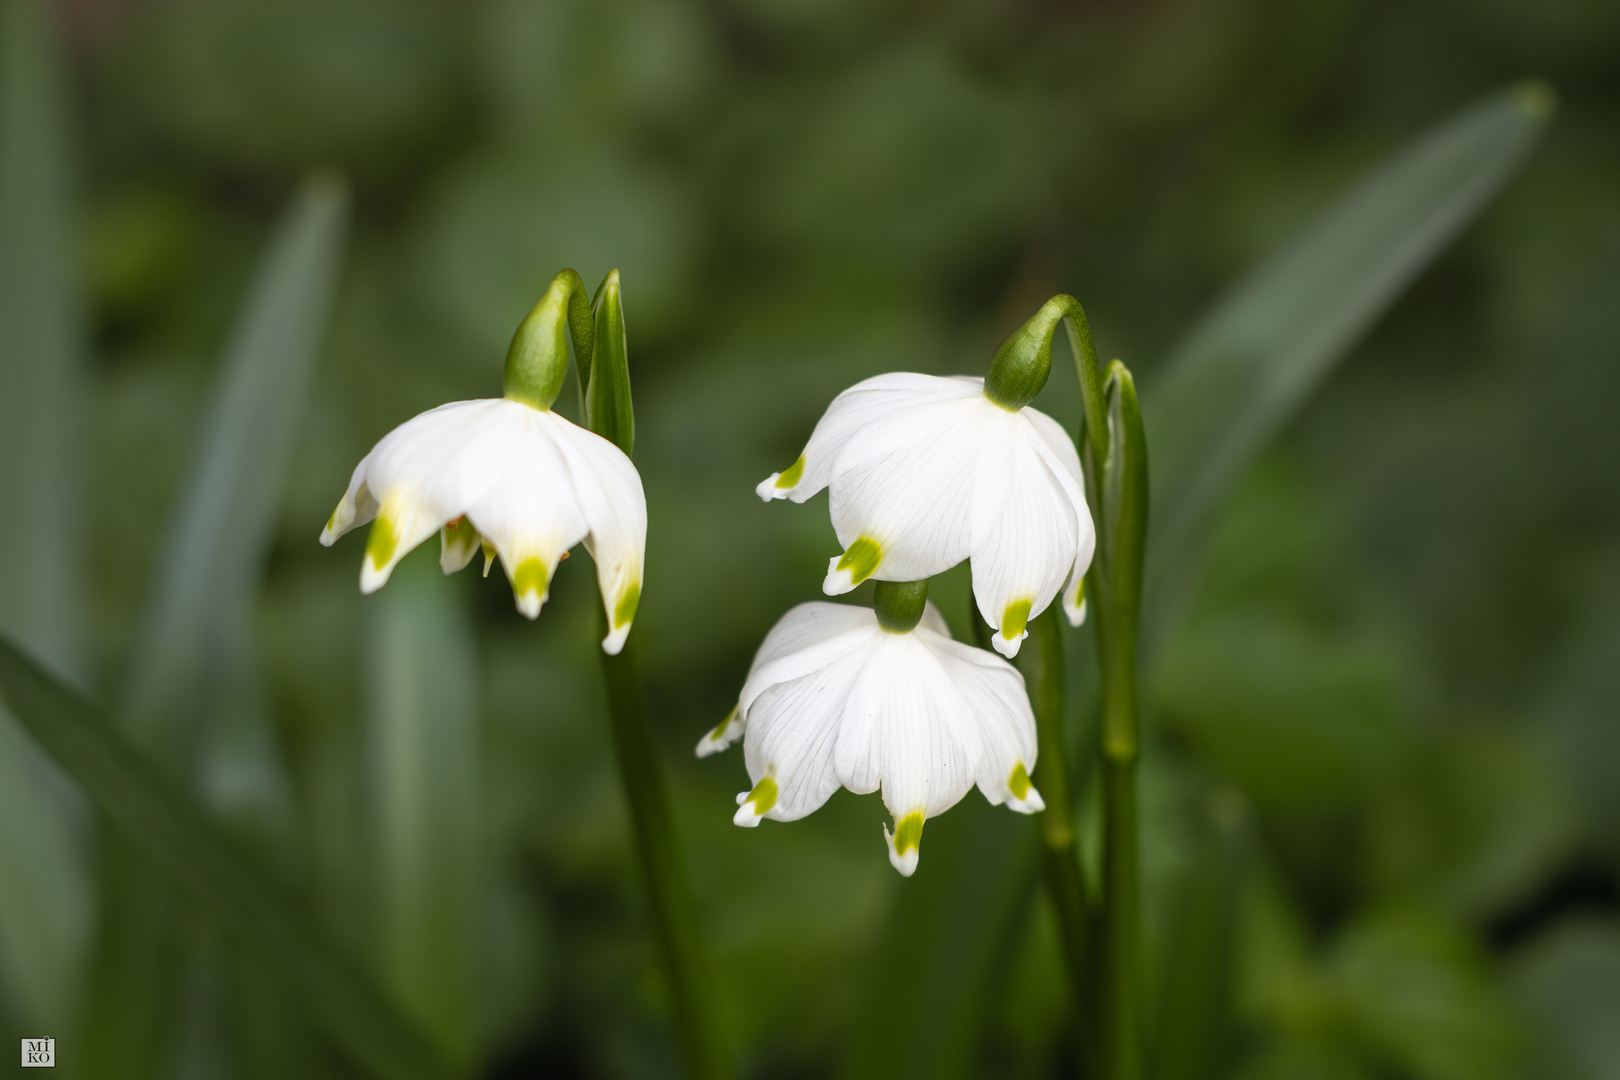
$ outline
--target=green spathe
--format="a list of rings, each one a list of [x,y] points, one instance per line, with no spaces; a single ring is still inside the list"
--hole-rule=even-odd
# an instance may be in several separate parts
[[[634,419],[628,370],[627,341],[622,305],[619,270],[609,272],[599,288],[593,304],[594,335],[591,358],[588,365],[581,365],[581,384],[584,389],[587,427],[613,442],[628,455],[632,454],[634,439]]]
[[[547,411],[559,394],[565,378],[569,355],[567,337],[571,333],[575,344],[581,384],[587,386],[595,334],[590,301],[577,271],[567,268],[556,275],[545,293],[517,329],[507,354],[504,377],[504,397]]]

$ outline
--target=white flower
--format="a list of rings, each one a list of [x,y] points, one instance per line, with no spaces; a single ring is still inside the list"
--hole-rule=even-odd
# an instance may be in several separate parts
[[[891,863],[906,877],[915,870],[923,822],[953,806],[975,783],[989,801],[1029,814],[1045,807],[1028,777],[1037,753],[1035,724],[1021,675],[1001,657],[954,641],[937,610],[929,603],[914,630],[897,633],[884,629],[872,609],[814,601],[793,608],[775,625],[756,654],[736,710],[697,745],[698,756],[716,753],[744,734],[745,763],[754,787],[738,796],[737,825],[755,826],[762,817],[791,822],[820,808],[840,785],[860,794],[879,790],[897,825],[892,835],[885,825]]]
[[[441,533],[441,564],[446,574],[462,569],[482,547],[486,572],[497,554],[512,584],[518,609],[530,619],[538,617],[557,563],[582,539],[595,560],[610,632],[601,645],[608,654],[620,652],[640,598],[647,522],[646,504],[640,478],[629,457],[614,444],[550,411],[509,399],[480,399],[446,404],[415,417],[388,433],[356,467],[346,492],[319,538],[327,547],[351,528],[373,521],[359,580],[362,593],[382,587],[398,560],[437,530]]]
[[[892,581],[922,580],[971,558],[974,594],[983,619],[997,630],[991,642],[1002,655],[1014,656],[1032,620],[1062,591],[1065,610],[1074,626],[1084,619],[1083,577],[1093,554],[1095,538],[1076,449],[1058,422],[1030,407],[1009,411],[987,398],[981,378],[892,373],[872,377],[839,394],[818,423],[802,456],[785,472],[772,475],[755,490],[766,501],[784,497],[800,503],[829,486],[831,519],[845,553],[830,560],[824,591],[830,596],[848,592],[868,577]]]

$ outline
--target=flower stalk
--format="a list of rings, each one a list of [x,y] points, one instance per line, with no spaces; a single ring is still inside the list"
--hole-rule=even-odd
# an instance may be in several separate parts
[[[1053,619],[1038,619],[1033,627],[1039,643],[1032,697],[1042,749],[1040,780],[1047,807],[1041,822],[1041,848],[1046,881],[1059,916],[1068,964],[1096,1058],[1094,1071],[1113,1080],[1135,1080],[1143,1074],[1142,978],[1136,766],[1139,750],[1137,646],[1148,501],[1146,446],[1132,375],[1117,359],[1102,373],[1083,306],[1071,295],[1053,296],[996,351],[985,380],[985,394],[1004,408],[1021,408],[1034,399],[1049,378],[1052,340],[1061,321],[1068,335],[1081,387],[1084,412],[1079,451],[1098,544],[1075,608],[1083,619],[1087,600],[1095,611],[1102,712],[1100,723],[1103,845],[1100,911],[1093,911],[1078,859],[1063,720],[1064,679],[1060,628]]]
[[[1031,624],[1036,647],[1026,669],[1042,754],[1035,775],[1047,807],[1038,820],[1042,871],[1058,917],[1065,961],[1073,986],[1078,990],[1088,984],[1095,927],[1079,859],[1067,738],[1064,726],[1065,677],[1061,626],[1056,609],[1050,609]]]
[[[1098,458],[1094,428],[1081,446],[1090,497],[1099,517],[1098,548],[1086,584],[1094,604],[1101,689],[1100,749],[1103,814],[1101,945],[1097,959],[1096,988],[1100,1025],[1098,1044],[1102,1074],[1114,1080],[1135,1080],[1143,1074],[1142,1002],[1137,774],[1140,736],[1137,660],[1142,574],[1148,507],[1146,445],[1133,378],[1117,359],[1109,367],[1103,389],[1106,399],[1105,453]]]
[[[645,694],[636,659],[635,641],[630,640],[617,656],[603,654],[602,661],[614,750],[631,815],[638,864],[647,893],[649,913],[660,957],[669,979],[673,1007],[688,1076],[695,1080],[727,1080],[733,1073],[718,1012],[715,982],[699,923],[673,818],[668,787],[652,735]]]
[[[615,655],[604,653],[601,658],[615,755],[631,815],[639,866],[645,887],[653,930],[670,986],[677,1027],[689,1078],[693,1080],[726,1080],[734,1073],[719,1014],[714,976],[702,935],[677,833],[669,791],[653,736],[633,640]],[[586,426],[630,455],[635,437],[619,274],[614,269],[601,284],[586,320],[576,317],[574,299],[584,295],[572,270],[559,274],[548,297],[564,282],[568,300],[568,328],[573,334]]]

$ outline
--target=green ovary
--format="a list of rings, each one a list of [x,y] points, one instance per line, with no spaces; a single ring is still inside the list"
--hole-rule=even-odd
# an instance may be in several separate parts
[[[903,856],[910,851],[919,848],[921,835],[925,819],[922,812],[915,811],[906,815],[898,822],[894,835],[894,846],[897,854]]]
[[[398,539],[392,524],[387,517],[379,516],[374,521],[367,540],[366,553],[375,568],[381,569],[389,564],[397,547]]]
[[[881,547],[876,541],[866,537],[860,537],[844,552],[836,565],[837,570],[847,570],[851,572],[852,584],[859,584],[871,576],[882,560],[883,555]]]
[[[776,782],[770,776],[761,779],[750,792],[748,798],[744,801],[753,804],[755,816],[762,816],[774,806],[778,798],[779,792]]]
[[[1031,782],[1024,763],[1020,762],[1015,767],[1010,774],[1008,783],[1010,792],[1016,799],[1021,800],[1025,799],[1031,787]]]
[[[1022,599],[1008,605],[1004,611],[1002,619],[1001,632],[1003,638],[1010,641],[1024,632],[1032,604],[1031,599]]]

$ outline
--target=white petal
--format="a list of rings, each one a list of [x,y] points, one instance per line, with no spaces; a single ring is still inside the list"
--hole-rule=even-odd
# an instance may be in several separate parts
[[[734,824],[744,827],[756,827],[764,815],[759,804],[761,800],[753,798],[754,790],[737,794],[736,800],[738,807],[733,819]],[[765,809],[769,809],[768,804]]]
[[[739,707],[734,706],[721,723],[702,737],[695,748],[696,757],[703,758],[724,751],[744,734],[746,727],[746,721]]]
[[[1072,570],[1061,595],[1065,614],[1072,627],[1083,625],[1086,609],[1083,592],[1084,577],[1093,557],[1095,546],[1095,528],[1085,497],[1085,486],[1079,457],[1073,440],[1058,422],[1035,409],[1026,407],[1022,412],[1050,451],[1049,466],[1058,465],[1073,481],[1072,490],[1065,485],[1077,508],[1078,541]]]
[[[947,622],[933,602],[925,602],[924,612],[919,622],[918,629],[927,631],[949,640],[952,636]]]
[[[761,666],[746,683],[741,705],[746,720],[745,763],[756,786],[768,778],[774,783],[774,796],[757,812],[784,821],[800,818],[822,806],[841,783],[834,762],[835,745],[845,718],[845,704],[851,686],[861,673],[875,636],[883,633],[867,609],[868,625],[813,644]]]
[[[319,538],[322,545],[330,547],[340,537],[355,527],[366,524],[375,518],[378,506],[365,481],[370,460],[369,455],[361,461],[352,474],[350,483],[344,495],[328,520]]]
[[[549,594],[549,582],[562,555],[585,536],[587,528],[565,458],[552,437],[553,415],[515,402],[501,402],[509,407],[490,417],[480,436],[481,456],[493,477],[467,511],[468,519],[494,547],[512,585],[517,608],[530,619],[536,618]]]
[[[798,652],[816,643],[842,637],[851,630],[870,629],[876,625],[875,615],[870,609],[844,604],[813,601],[797,605],[781,617],[768,633],[755,655],[749,669],[750,680],[759,669],[772,662]]]
[[[997,651],[1011,658],[1027,634],[1027,623],[1047,608],[1072,572],[1083,514],[1089,522],[1079,490],[1066,465],[1024,414],[1003,414],[1005,421],[994,438],[983,441],[984,455],[979,464],[974,514],[972,570],[975,596],[982,617],[997,630],[991,641]]]
[[[882,421],[901,409],[951,396],[962,397],[974,391],[965,389],[956,380],[912,373],[886,373],[865,380],[839,394],[818,423],[800,459],[784,473],[775,473],[756,487],[756,492],[764,501],[790,497],[795,503],[802,503],[828,485],[832,478],[834,462],[851,437],[867,425]],[[785,484],[778,482],[786,475],[792,482]]]
[[[899,849],[897,838],[904,830],[899,827],[893,834],[885,824],[883,830],[891,864],[903,877],[913,876],[919,861],[920,851],[920,843],[908,843],[906,851],[902,853]]]
[[[852,585],[869,576],[896,581],[917,580],[937,574],[967,558],[972,549],[974,493],[973,479],[996,408],[980,395],[943,397],[908,407],[860,430],[847,443],[835,463],[829,507],[834,529],[847,552],[832,564],[834,570],[857,555],[860,541],[875,542],[881,557],[852,579]],[[956,379],[937,381],[958,386]]]
[[[963,700],[934,650],[915,634],[883,634],[874,642],[860,676],[851,687],[836,751],[836,766],[841,782],[853,791],[862,792],[881,786],[884,802],[897,821],[919,810],[927,817],[937,816],[956,803],[974,783],[973,768],[980,754],[979,734],[965,710]]]
[[[504,401],[477,400],[450,403],[414,417],[385,436],[358,466],[349,491],[327,527],[332,538],[366,518],[375,518],[361,572],[361,591],[372,592],[384,583],[399,560],[447,522],[463,515],[468,504],[489,482],[482,442],[491,415]]]
[[[1045,807],[1038,792],[1029,782],[1029,774],[1035,767],[1038,749],[1035,722],[1022,675],[1010,664],[989,653],[935,635],[922,638],[942,658],[942,667],[948,672],[966,703],[965,711],[977,728],[981,750],[975,774],[977,785],[988,801],[1029,814]]]
[[[453,574],[464,568],[483,545],[482,538],[471,524],[464,519],[449,523],[440,530],[441,544],[440,564],[444,574]]]
[[[647,507],[641,479],[630,458],[609,440],[550,413],[552,433],[566,460],[588,531],[584,541],[595,562],[609,631],[601,646],[612,656],[620,651],[632,625],[642,588],[647,527]]]

